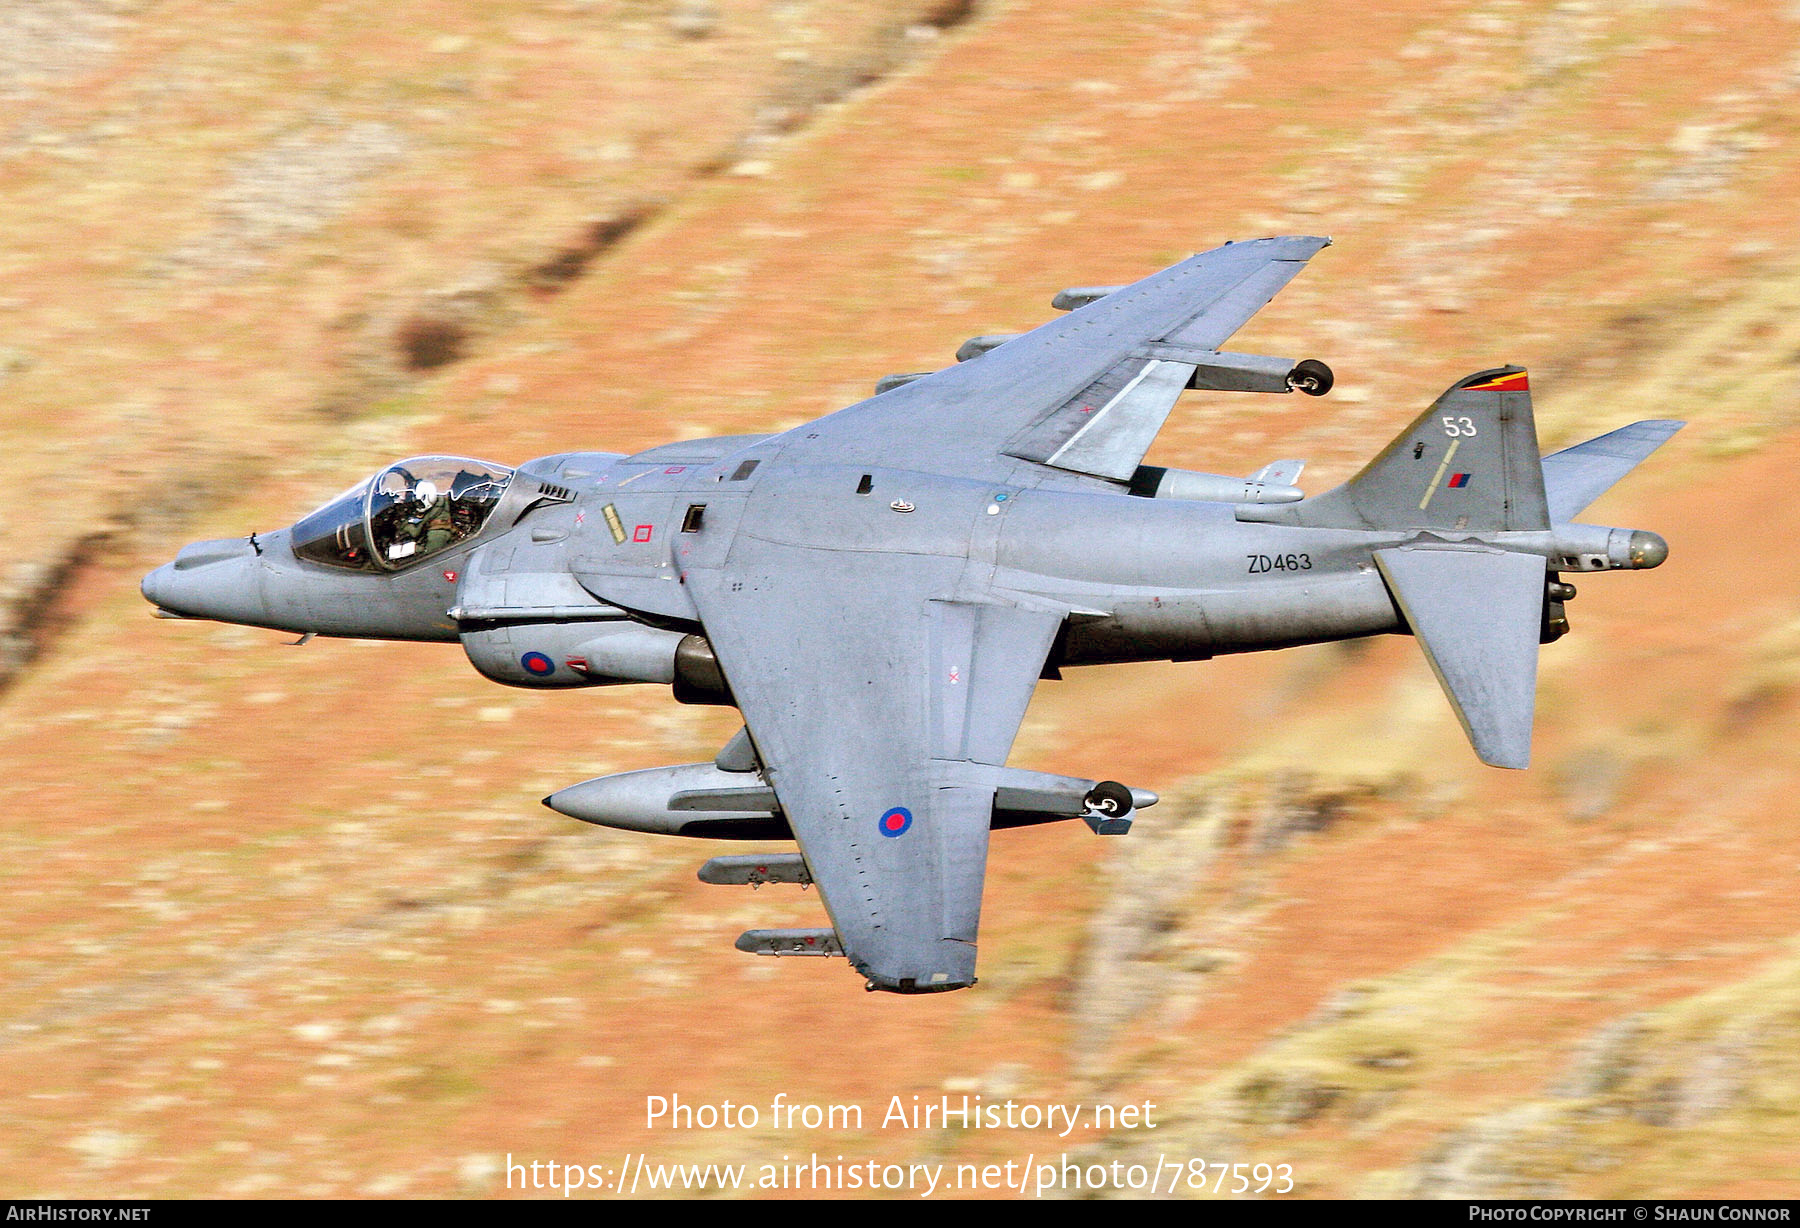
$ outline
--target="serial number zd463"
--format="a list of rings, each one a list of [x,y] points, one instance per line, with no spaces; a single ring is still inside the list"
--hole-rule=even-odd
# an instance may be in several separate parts
[[[1261,574],[1282,571],[1300,571],[1311,570],[1313,565],[1307,553],[1282,555],[1250,554],[1246,556],[1248,564],[1247,574]]]

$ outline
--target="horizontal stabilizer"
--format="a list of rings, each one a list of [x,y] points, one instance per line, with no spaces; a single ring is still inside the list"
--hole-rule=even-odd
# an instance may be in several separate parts
[[[1481,760],[1493,766],[1524,769],[1529,764],[1537,668],[1547,578],[1545,560],[1540,556],[1487,550],[1403,547],[1376,551],[1374,558]]]
[[[1676,433],[1686,423],[1675,420],[1640,421],[1543,458],[1542,464],[1550,515],[1553,522],[1569,522]]]

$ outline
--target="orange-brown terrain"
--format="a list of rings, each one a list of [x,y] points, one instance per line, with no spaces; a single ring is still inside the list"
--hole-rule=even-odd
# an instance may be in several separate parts
[[[1299,1195],[1796,1196],[1800,1185],[1800,504],[1789,495],[1800,456],[1800,7],[1740,0],[1628,5],[1546,0],[1149,3],[759,0],[242,0],[45,0],[0,11],[0,377],[9,497],[0,512],[0,955],[0,1195],[153,1197],[507,1195],[512,1162],[922,1160],[1289,1163]],[[1331,362],[1340,383],[1327,399],[1191,394],[1150,459],[1223,473],[1305,455],[1310,492],[1335,485],[1456,377],[1509,360],[1530,366],[1546,448],[1650,416],[1692,423],[1588,518],[1663,532],[1673,556],[1658,572],[1582,579],[1570,637],[1544,650],[1534,768],[1513,774],[1479,766],[1415,646],[1404,638],[1189,664],[1086,670],[1040,688],[1013,762],[1156,788],[1166,799],[1120,841],[1065,824],[995,837],[977,989],[935,998],[870,995],[840,961],[755,960],[730,945],[747,926],[819,923],[810,894],[703,887],[693,869],[723,847],[586,828],[537,805],[547,791],[600,773],[709,757],[737,728],[728,710],[678,707],[660,687],[543,694],[492,687],[451,647],[319,641],[150,617],[136,582],[186,541],[281,526],[396,456],[454,450],[514,464],[545,452],[784,428],[861,398],[881,374],[942,366],[965,336],[1041,323],[1057,288],[1128,281],[1223,240],[1282,232],[1337,238],[1235,344]],[[1155,1106],[1156,1129],[882,1129],[890,1097]],[[756,1129],[646,1129],[646,1096],[763,1106]],[[861,1130],[771,1126],[773,1097],[863,1107]]]

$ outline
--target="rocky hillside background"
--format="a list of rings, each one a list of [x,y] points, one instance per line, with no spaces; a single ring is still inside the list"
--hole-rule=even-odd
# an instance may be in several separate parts
[[[1267,0],[1097,5],[1068,0],[402,2],[47,0],[0,9],[0,437],[11,476],[0,519],[0,1074],[0,1190],[13,1195],[503,1195],[506,1159],[764,1161],[826,1148],[855,1158],[1007,1161],[1031,1152],[1291,1163],[1304,1195],[1794,1196],[1800,1167],[1800,592],[1791,476],[1800,460],[1800,5],[1723,0],[1308,4]],[[551,789],[604,772],[709,757],[736,723],[650,688],[539,696],[483,683],[454,648],[332,642],[149,618],[136,580],[188,540],[280,526],[398,455],[453,450],[513,463],[547,452],[786,427],[860,398],[880,374],[941,366],[966,335],[1033,326],[1061,286],[1127,281],[1225,239],[1300,231],[1337,239],[1236,344],[1330,361],[1340,384],[1325,400],[1190,394],[1151,459],[1226,473],[1305,455],[1312,491],[1343,478],[1453,379],[1508,360],[1530,366],[1546,448],[1648,416],[1692,424],[1590,517],[1664,533],[1673,556],[1659,572],[1583,580],[1571,637],[1545,650],[1534,769],[1519,775],[1480,767],[1408,639],[1192,664],[1081,671],[1040,689],[1013,761],[1155,788],[1167,799],[1118,842],[1061,825],[995,839],[977,990],[933,999],[866,995],[841,963],[755,960],[730,948],[743,927],[817,922],[810,896],[703,887],[692,870],[718,848],[583,828],[536,804]],[[1048,1134],[875,1128],[890,1095],[1158,1104],[1159,1129]],[[646,1132],[644,1097],[765,1103],[779,1090],[796,1102],[865,1104],[866,1131]]]

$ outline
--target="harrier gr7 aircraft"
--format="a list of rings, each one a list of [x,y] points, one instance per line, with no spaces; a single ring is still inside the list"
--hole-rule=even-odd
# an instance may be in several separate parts
[[[1483,762],[1522,769],[1529,758],[1538,647],[1566,632],[1564,573],[1657,567],[1667,548],[1654,533],[1571,523],[1588,504],[1664,442],[1681,423],[1644,421],[1540,459],[1525,370],[1506,366],[1462,378],[1345,485],[1308,499],[1294,485],[1302,462],[1279,460],[1246,479],[1143,465],[1141,459],[1185,388],[1322,395],[1332,383],[1327,366],[1219,349],[1329,241],[1288,236],[1225,245],[1128,286],[1064,290],[1053,304],[1069,313],[1022,335],[974,338],[947,370],[884,379],[873,397],[785,433],[674,443],[635,455],[567,452],[517,467],[435,455],[396,463],[283,531],[191,545],[142,582],[158,612],[323,635],[459,642],[482,675],[516,687],[575,688],[630,682],[668,684],[678,702],[735,705],[745,726],[712,761],[626,773],[573,785],[545,799],[553,810],[593,823],[640,832],[794,843],[798,851],[712,858],[699,871],[707,883],[816,883],[830,923],[808,930],[749,930],[736,943],[745,952],[845,956],[872,988],[913,994],[972,986],[990,830],[1078,817],[1100,834],[1123,833],[1153,793],[1006,766],[1036,683],[1074,665],[1211,656],[1388,633],[1414,634]]]

